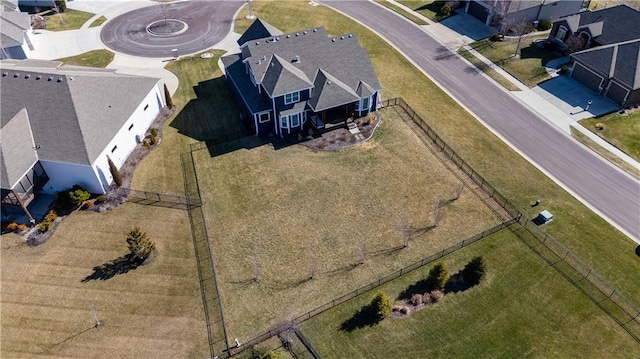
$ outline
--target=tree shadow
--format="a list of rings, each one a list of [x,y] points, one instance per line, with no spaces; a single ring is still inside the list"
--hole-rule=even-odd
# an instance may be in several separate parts
[[[398,295],[398,300],[406,300],[410,299],[413,295],[417,294],[421,294],[428,293],[435,289],[433,283],[427,279],[422,279],[410,285]]]
[[[383,319],[378,316],[373,307],[369,304],[367,304],[358,311],[350,318],[346,320],[341,324],[340,329],[342,331],[351,332],[357,329],[366,327],[370,327],[379,323]]]
[[[474,285],[469,283],[465,281],[463,277],[462,272],[458,272],[451,276],[450,276],[445,285],[445,292],[449,293],[453,293],[462,292],[467,290],[473,287]]]
[[[145,261],[136,258],[130,253],[113,260],[93,268],[94,272],[90,275],[84,278],[81,282],[87,282],[93,280],[107,280],[119,274],[124,274],[135,269]]]

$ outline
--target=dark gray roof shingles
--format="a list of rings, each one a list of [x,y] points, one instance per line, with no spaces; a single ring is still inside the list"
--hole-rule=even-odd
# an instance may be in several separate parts
[[[2,124],[0,140],[0,177],[1,187],[7,189],[11,189],[34,164],[38,159],[34,148],[34,143],[29,124],[27,109],[21,109],[10,119]]]

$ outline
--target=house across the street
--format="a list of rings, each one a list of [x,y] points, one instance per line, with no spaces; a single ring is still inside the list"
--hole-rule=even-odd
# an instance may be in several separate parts
[[[584,2],[579,0],[466,0],[465,3],[464,11],[486,24],[486,25],[493,26],[500,22],[526,21],[530,22],[542,20],[553,20],[566,15],[580,11]]]
[[[570,54],[571,63],[569,75],[600,95],[605,95],[623,107],[630,107],[640,103],[640,11],[634,9],[625,5],[619,5],[614,7],[593,11],[585,11],[568,16],[555,21],[548,40],[562,50]]]
[[[31,18],[29,14],[23,12],[19,12],[17,6],[13,7],[11,2],[6,2],[6,0],[1,0],[3,1],[0,5],[0,59],[25,59],[29,57],[29,53],[34,49],[31,41],[32,30],[31,25]]]
[[[156,78],[118,74],[114,70],[73,66],[63,66],[61,62],[37,60],[1,60],[0,65],[0,102],[1,130],[0,145],[1,165],[0,172],[3,218],[10,216],[12,210],[24,212],[30,217],[28,207],[39,192],[52,193],[67,189],[77,184],[94,193],[104,193],[112,181],[108,163],[109,157],[119,169],[142,137],[165,104],[160,80]]]
[[[320,129],[331,123],[343,123],[349,118],[359,117],[376,110],[381,87],[366,50],[362,48],[354,34],[329,36],[323,27],[285,33],[257,18],[238,41],[241,52],[223,57],[225,75],[244,110],[243,117],[247,125],[253,128],[256,134],[274,134],[284,135],[298,132],[309,128]]]

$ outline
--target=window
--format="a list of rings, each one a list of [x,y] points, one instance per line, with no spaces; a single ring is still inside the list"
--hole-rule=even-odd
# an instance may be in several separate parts
[[[370,97],[363,97],[365,98],[361,98],[360,103],[360,110],[368,110],[370,106]]]
[[[147,103],[145,107],[144,106],[144,110],[145,112],[148,108],[149,106]]]
[[[288,116],[282,116],[280,120],[280,127],[283,128],[288,128]]]
[[[298,102],[300,98],[299,93],[300,92],[292,92],[294,93],[285,94],[285,104],[288,104]]]
[[[134,124],[131,124],[128,128],[129,132],[134,126]]]
[[[562,41],[564,41],[566,34],[566,28],[562,26],[560,27],[559,27],[555,37],[559,40]]]
[[[117,145],[115,146],[111,149],[111,153],[114,153],[116,151],[117,147]]]
[[[262,113],[260,114],[258,119],[259,123],[265,123],[270,121],[270,113],[268,112],[264,113]]]
[[[299,127],[300,125],[300,118],[299,114],[293,114],[289,116],[291,121],[291,127]]]

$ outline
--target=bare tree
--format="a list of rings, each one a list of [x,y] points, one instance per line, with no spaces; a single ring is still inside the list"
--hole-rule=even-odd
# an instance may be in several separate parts
[[[454,201],[457,200],[459,198],[464,189],[464,185],[465,184],[461,183],[455,188],[454,193],[453,199]]]
[[[160,6],[160,9],[164,22],[165,27],[167,24],[167,7],[166,9],[167,4],[166,3],[162,3],[158,6]]]
[[[565,43],[570,54],[574,52],[579,51],[585,48],[587,42],[586,38],[580,35],[574,34],[570,34],[565,41]]]
[[[434,201],[433,210],[433,227],[437,227],[443,216],[443,208],[441,199],[439,197],[435,197]]]
[[[254,250],[253,249],[250,256],[250,260],[252,269],[252,276],[253,274],[252,280],[257,283],[260,281],[259,274],[259,268],[256,255]]]
[[[365,262],[367,258],[367,252],[366,243],[362,242],[359,245],[358,250],[359,256],[359,260],[358,264],[362,266]]]
[[[316,265],[314,260],[312,256],[309,255],[308,258],[308,279],[310,280],[314,278],[316,273]]]
[[[98,328],[103,326],[104,324],[104,322],[98,319],[98,313],[93,304],[92,304],[90,308],[93,316],[94,322],[94,328]]]

